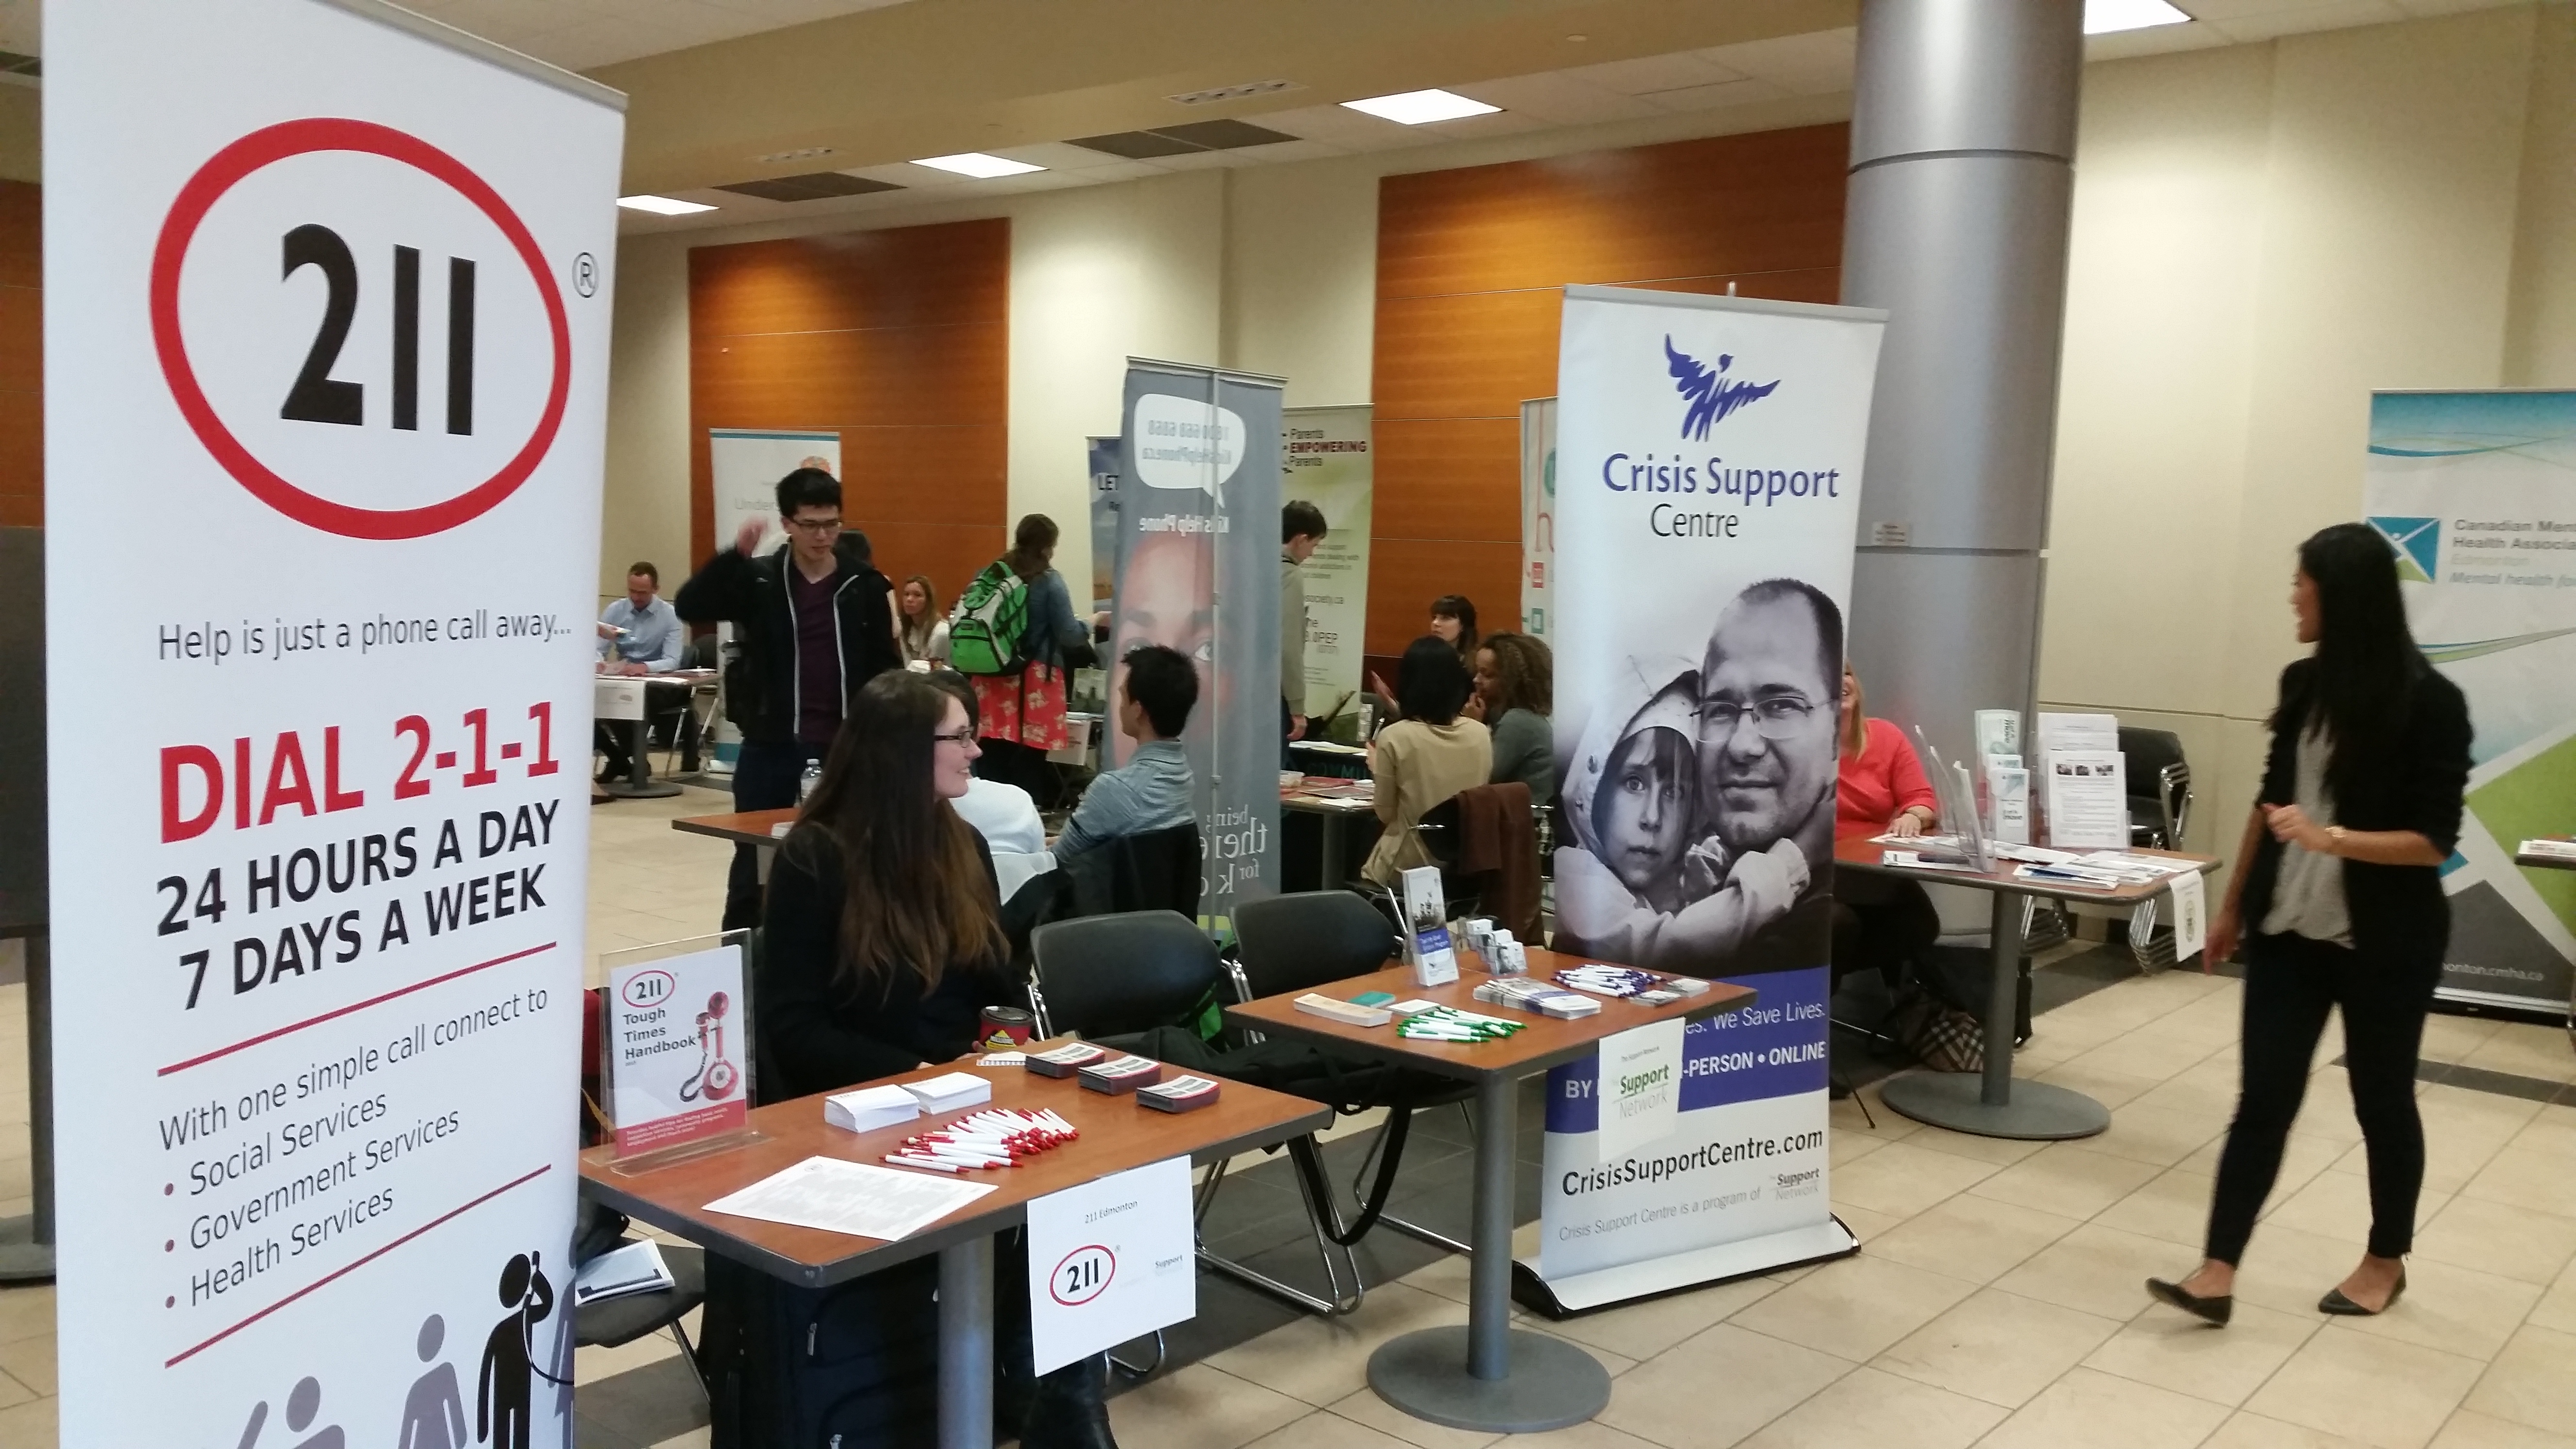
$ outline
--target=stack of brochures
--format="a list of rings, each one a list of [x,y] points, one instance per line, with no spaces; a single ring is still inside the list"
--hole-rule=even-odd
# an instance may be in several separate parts
[[[590,1259],[577,1270],[571,1288],[575,1308],[597,1302],[638,1294],[667,1291],[676,1285],[673,1277],[653,1240],[640,1240]]]

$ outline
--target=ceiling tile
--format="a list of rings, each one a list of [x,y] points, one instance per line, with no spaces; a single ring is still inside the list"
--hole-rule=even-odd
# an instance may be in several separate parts
[[[1831,94],[1851,90],[1856,60],[1856,29],[1842,28],[1730,45],[1696,52],[1697,56],[1747,76],[1772,81],[1794,94]]]
[[[2527,3],[2527,0],[2395,0],[2400,8],[2415,16],[2437,16],[2490,8],[2498,8],[2510,4]]]
[[[1207,120],[1154,127],[1154,133],[1211,149],[1238,149],[1246,146],[1272,144],[1287,138],[1284,133],[1246,121],[1232,118],[1216,118]]]
[[[1313,140],[1298,139],[1284,142],[1235,149],[1232,153],[1245,163],[1274,164],[1322,159],[1349,154],[1346,149]]]
[[[1700,110],[1783,98],[1791,93],[1773,81],[1747,78],[1728,82],[1651,93],[1639,98],[1662,109],[1676,112]]]
[[[1412,129],[1426,134],[1420,139],[1473,139],[1526,133],[1550,128],[1555,123],[1525,112],[1507,109],[1501,111],[1420,126]]]
[[[1655,108],[1637,99],[1574,78],[1561,70],[1454,87],[1456,91],[1486,103],[1562,125],[1578,125],[1658,115]]]
[[[1746,74],[1689,53],[1677,53],[1568,68],[1560,73],[1620,94],[1633,95],[1720,83],[1743,78]]]
[[[1121,157],[1069,142],[1042,142],[1019,146],[991,148],[987,153],[1053,170],[1087,170],[1120,164]]]
[[[2250,17],[2308,9],[2335,9],[2349,0],[2182,0],[2181,7],[2199,20],[2223,24]]]
[[[2209,22],[2236,42],[2253,42],[2293,34],[2402,20],[2408,17],[2388,0],[2333,0],[2329,3],[2244,16],[2221,22]]]
[[[2165,25],[2088,37],[2085,44],[2085,58],[2087,63],[2226,46],[2231,39],[2207,23]]]
[[[1260,115],[1256,119],[1260,125],[1298,137],[1354,151],[1381,150],[1415,143],[1407,135],[1410,128],[1337,105],[1315,105]]]
[[[904,162],[864,167],[841,168],[847,175],[889,182],[904,187],[926,190],[947,188],[965,184],[972,179],[958,174]]]

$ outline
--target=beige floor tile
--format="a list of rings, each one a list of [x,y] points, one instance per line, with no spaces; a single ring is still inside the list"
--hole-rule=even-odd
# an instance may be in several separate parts
[[[1746,1449],[1842,1449],[1863,1444],[1876,1449],[1964,1449],[2003,1417],[2006,1411],[1992,1404],[1863,1367],[1807,1400],[1745,1441]]]
[[[2129,1159],[2053,1147],[1981,1181],[1969,1190],[1971,1195],[2074,1218],[2088,1218],[2119,1201],[2157,1175],[2158,1167]]]
[[[1829,1137],[1829,1164],[1837,1171],[1846,1165],[1886,1145],[1884,1140],[1877,1139],[1864,1132],[1848,1132],[1834,1130]]]
[[[2359,1175],[2329,1170],[2316,1176],[2296,1192],[2273,1198],[2261,1220],[2264,1224],[2290,1228],[2358,1245],[2367,1244],[2373,1223],[2367,1180]],[[2434,1222],[2450,1196],[2427,1189],[2419,1196],[2415,1219],[2419,1228]]]
[[[1495,1433],[1459,1430],[1418,1419],[1385,1402],[1372,1389],[1363,1389],[1329,1407],[1331,1413],[1422,1449],[1478,1449],[1497,1442],[1503,1437]]]
[[[2527,1320],[2531,1323],[2568,1332],[2576,1332],[2576,1262],[2572,1262],[2533,1308]]]
[[[1866,1361],[1975,1291],[1973,1284],[1922,1269],[1866,1255],[1831,1264],[1748,1307],[1729,1320],[1737,1325],[1857,1362]]]
[[[2165,1171],[2096,1216],[2094,1222],[2141,1235],[2195,1248],[2204,1244],[2215,1179],[2181,1167]]]
[[[658,1442],[650,1449],[710,1449],[712,1438],[711,1429],[702,1427]]]
[[[2296,1192],[2349,1150],[2349,1144],[2292,1139],[2286,1145],[2270,1198],[2277,1202]],[[2215,1177],[2226,1140],[2223,1134],[2177,1163],[2184,1169]]]
[[[2468,1066],[2561,1082],[2576,1081],[2576,1050],[2571,1050],[2569,1036],[2562,1028],[2519,1022],[2503,1022],[2496,1034],[2461,1060]]]
[[[2150,1305],[2142,1283],[2147,1276],[2172,1276],[2190,1269],[2195,1255],[2177,1251],[2176,1245],[2095,1224],[2085,1224],[1994,1282],[1996,1288],[2125,1322]]]
[[[1981,1443],[1980,1449],[2184,1449],[2199,1444],[2227,1416],[2227,1409],[2207,1401],[2079,1366],[2017,1411]]]
[[[2142,1314],[2083,1361],[2087,1367],[2233,1407],[2241,1404],[2320,1328],[2318,1316],[2287,1314],[2239,1301],[2228,1326],[2218,1330],[2178,1312],[2167,1310]]]
[[[59,1434],[57,1409],[59,1402],[58,1398],[46,1397],[5,1409],[0,1409],[0,1446],[24,1446],[28,1449],[48,1449],[57,1443]]]
[[[0,1343],[42,1335],[50,1337],[54,1332],[55,1289],[51,1284],[26,1287],[0,1287]]]
[[[2422,1223],[2414,1243],[2418,1257],[2452,1263],[2535,1284],[2551,1284],[2576,1254],[2576,1219],[2472,1197],[2465,1192]]]
[[[1861,1087],[1852,1097],[1830,1103],[1830,1125],[1836,1135],[1857,1134],[1881,1141],[1898,1141],[1923,1129],[1923,1125],[1886,1108],[1882,1095],[1883,1083],[1874,1082]]]
[[[0,1372],[0,1409],[30,1403],[42,1397],[35,1389],[5,1372]]]
[[[2112,1112],[2167,1083],[2163,1079],[2138,1077],[2122,1073],[2112,1073],[2083,1065],[2084,1059],[2079,1058],[2039,1073],[2036,1079],[2090,1096]]]
[[[2562,1215],[2576,1215],[2576,1197],[2571,1197],[2567,1186],[2576,1180],[2576,1130],[2561,1128],[2553,1121],[2541,1121],[2524,1127],[2482,1163],[2460,1191],[2469,1196]]]
[[[2432,1441],[2431,1449],[2576,1449],[2576,1436],[2557,1434],[2463,1408],[2456,1412]]]
[[[2082,1224],[2077,1220],[2014,1205],[1962,1195],[1949,1199],[1913,1217],[1888,1234],[1864,1240],[1864,1253],[1980,1284],[1992,1281]]]
[[[2137,1097],[2133,1104],[2217,1121],[2222,1128],[2233,1116],[2239,1090],[2234,1065],[2220,1067],[2207,1062]]]
[[[2267,1223],[2258,1226],[2241,1264],[2234,1292],[2240,1304],[2251,1303],[2285,1312],[2314,1315],[2317,1300],[2349,1274],[2362,1255],[2358,1244]]]
[[[1864,1245],[1897,1229],[1907,1220],[1888,1213],[1877,1212],[1845,1202],[1832,1203],[1833,1215]]]
[[[2304,1426],[2249,1413],[2236,1413],[2203,1443],[2200,1449],[2371,1449],[2362,1441]]]
[[[1854,1369],[1851,1362],[1726,1323],[1714,1327],[1613,1380],[1611,1403],[1598,1418],[1605,1424],[1669,1449],[1727,1449]]]
[[[2449,1062],[2460,1061],[2493,1038],[2504,1023],[2498,1020],[2435,1013],[2427,1018],[2420,1047],[2420,1055],[2427,1059]]]
[[[2217,1138],[2227,1127],[2227,1116],[2131,1102],[2113,1113],[2110,1129],[2096,1136],[2065,1142],[2067,1148],[2110,1155],[2168,1168]]]
[[[1466,1323],[1466,1305],[1398,1282],[1372,1287],[1359,1310],[1346,1318],[1324,1319],[1306,1316],[1207,1358],[1209,1366],[1320,1408],[1365,1387],[1367,1355],[1387,1339],[1419,1328]]]
[[[2576,1335],[2527,1325],[2518,1330],[2488,1368],[2462,1407],[2557,1434],[2576,1436]]]
[[[2344,1331],[2331,1323],[2311,1337],[2244,1406],[2255,1413],[2351,1437],[2382,1449],[2421,1449],[2468,1393],[2484,1367],[2479,1361],[2381,1337]]]
[[[2393,1308],[2378,1316],[2345,1318],[2343,1327],[2483,1359],[2493,1359],[2524,1321],[2543,1291],[2534,1285],[2449,1264],[2426,1263],[2410,1273],[2408,1289]],[[2576,1377],[2576,1362],[2569,1363],[2567,1373]]]
[[[1252,1442],[1252,1449],[1405,1449],[1406,1442],[1351,1420],[1320,1411],[1295,1421]]]
[[[55,1337],[49,1333],[0,1345],[0,1370],[28,1386],[40,1397],[57,1393],[58,1368]]]
[[[2121,1328],[2119,1322],[1987,1288],[1951,1308],[1871,1360],[1870,1367],[2009,1408],[2020,1407]]]
[[[1112,1428],[1123,1449],[1235,1449],[1314,1412],[1311,1405],[1199,1362],[1157,1375],[1110,1400]]]
[[[1510,1439],[1510,1449],[1658,1449],[1650,1442],[1596,1420],[1541,1434],[1515,1436]]]
[[[2120,1036],[2073,1059],[2073,1066],[2159,1083],[2173,1078],[2207,1058],[2216,1047],[2216,1042],[2191,1042],[2159,1033],[2152,1025]]]
[[[1902,1218],[1910,1217],[1997,1172],[1997,1166],[1919,1147],[1908,1141],[1893,1143],[1832,1174],[1831,1188],[1835,1200]]]
[[[1545,1325],[1549,1331],[1573,1341],[1637,1360],[1652,1358],[1780,1289],[1781,1285],[1761,1276],[1721,1284]]]

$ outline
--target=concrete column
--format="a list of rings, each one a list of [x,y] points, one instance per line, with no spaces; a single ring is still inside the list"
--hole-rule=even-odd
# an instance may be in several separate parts
[[[1874,396],[1848,643],[1874,713],[1922,727],[1949,758],[1965,755],[1976,708],[2032,706],[2058,379],[2082,42],[2078,0],[1862,0],[1843,268],[1843,300],[1891,313]],[[2152,386],[2142,378],[2141,406],[2153,406]]]

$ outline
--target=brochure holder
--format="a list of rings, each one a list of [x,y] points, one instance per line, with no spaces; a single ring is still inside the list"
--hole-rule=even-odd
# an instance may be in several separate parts
[[[622,1176],[636,1175],[767,1140],[748,1126],[748,1106],[753,1094],[753,1025],[746,970],[751,931],[738,929],[604,954],[599,959],[607,983],[601,1021],[602,1110],[617,1150],[608,1170]]]

